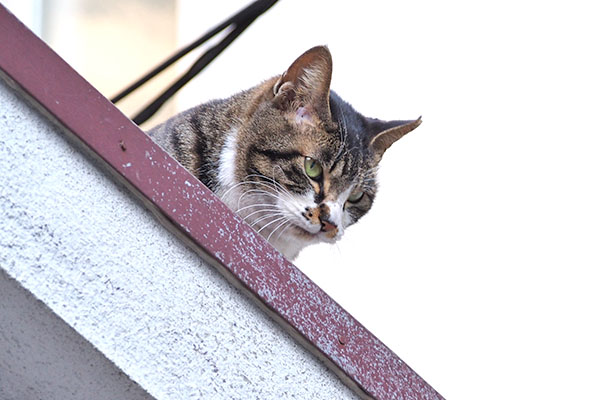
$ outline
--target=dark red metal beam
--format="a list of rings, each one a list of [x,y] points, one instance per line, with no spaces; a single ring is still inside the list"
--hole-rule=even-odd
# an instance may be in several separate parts
[[[233,284],[242,289],[309,350],[323,360],[351,387],[361,396],[379,399],[444,399],[388,348],[229,209],[203,185],[158,146],[134,124],[0,4],[0,75],[59,126],[84,149],[136,195],[156,214],[167,227],[176,233],[227,277]]]

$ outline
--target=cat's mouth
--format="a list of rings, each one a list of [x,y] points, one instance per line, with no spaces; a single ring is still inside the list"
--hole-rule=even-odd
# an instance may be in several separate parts
[[[307,240],[316,240],[328,242],[333,242],[337,241],[340,237],[337,230],[333,231],[330,229],[326,229],[326,227],[322,225],[320,226],[315,226],[313,230],[309,230],[302,226],[294,224],[294,230],[297,236]]]

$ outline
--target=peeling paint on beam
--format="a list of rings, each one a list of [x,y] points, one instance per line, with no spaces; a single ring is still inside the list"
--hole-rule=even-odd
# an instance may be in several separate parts
[[[124,184],[156,214],[166,227],[175,233],[226,276],[228,280],[251,297],[311,352],[326,362],[342,380],[364,398],[389,399],[444,399],[381,342],[230,210],[201,183],[167,154],[104,97],[4,8],[0,4],[0,76],[22,93]]]

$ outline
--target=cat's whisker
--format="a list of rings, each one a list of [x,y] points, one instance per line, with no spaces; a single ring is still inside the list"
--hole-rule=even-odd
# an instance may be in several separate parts
[[[267,184],[268,183],[260,182],[250,182],[257,185],[261,185],[266,186],[272,189],[273,189],[274,193],[272,194],[284,194],[287,196],[288,204],[291,204],[288,202],[295,202],[295,199],[288,193],[287,192],[278,190],[277,187],[272,186]],[[286,201],[286,199],[282,198],[282,200]]]
[[[293,197],[289,190],[284,187],[278,182],[274,179],[273,178],[273,182],[279,186],[283,191],[285,193],[291,198],[293,199]],[[275,167],[279,168],[279,169],[285,176],[285,173],[280,165],[277,165],[273,167],[273,176],[275,175],[274,171]]]
[[[252,193],[259,193],[266,196],[269,196],[282,201],[288,204],[288,205],[297,207],[297,204],[293,203],[290,202],[290,201],[280,197],[273,193],[266,191],[258,189],[251,189],[246,191],[242,194],[238,200],[238,206],[239,208],[242,199],[248,195]]]
[[[278,241],[281,237],[284,232],[289,228],[295,225],[292,223],[291,223],[291,219],[287,221],[290,222],[286,227],[281,230],[279,234],[275,240],[276,241]]]
[[[270,239],[275,232],[280,228],[291,221],[291,219],[289,218],[287,218],[272,231],[267,238],[267,242],[269,242]],[[279,234],[278,239],[280,236]],[[286,228],[282,229],[285,230],[285,229]]]
[[[233,190],[243,185],[251,185],[249,184],[268,186],[266,187],[272,188],[272,186],[262,182],[258,182],[245,180],[246,181],[239,182],[231,187],[220,196],[224,200],[228,195],[232,193]],[[279,192],[276,189],[275,192]]]
[[[251,213],[244,217],[243,220],[245,220],[255,214],[260,213],[268,212],[279,211],[279,209],[277,208],[268,208],[266,209],[258,210]]]
[[[253,204],[245,206],[240,208],[235,211],[236,213],[240,213],[240,212],[245,210],[249,208],[264,207],[273,207],[274,205],[270,203],[255,203],[257,204]]]
[[[253,182],[246,181],[242,181],[233,186],[226,191],[221,197],[224,201],[230,193],[232,193],[232,190],[240,186],[250,184]],[[245,197],[246,193],[242,193],[238,199],[237,205],[237,209],[239,209],[235,212],[240,212],[240,204],[243,197]]]
[[[221,198],[224,199],[236,188],[240,186],[251,182],[241,181],[243,182],[239,182],[228,189],[221,195]]]
[[[238,199],[237,208],[239,209],[241,204],[244,197],[249,196],[264,196],[264,195],[278,199],[279,199],[279,197],[272,193],[265,190],[259,189],[249,189],[247,190],[246,190],[240,195]]]
[[[288,191],[275,179],[275,169],[278,168],[285,177],[285,173],[280,165],[276,164],[274,164],[272,170],[272,176],[271,180],[280,187],[286,192]]]
[[[266,185],[273,188],[274,189],[278,192],[280,191],[276,188],[280,188],[282,192],[286,194],[289,198],[293,200],[293,196],[291,194],[285,187],[275,180],[264,175],[255,173],[256,174],[251,174],[246,177],[255,177],[265,179],[269,181],[269,183],[261,182],[255,182],[253,183]]]
[[[253,170],[254,174],[251,174],[247,176],[250,177],[255,177],[267,180],[267,181],[273,185],[278,187],[284,192],[291,195],[289,192],[283,185],[273,178],[268,177],[262,174],[255,170]],[[281,169],[280,165],[278,167]]]
[[[283,216],[281,217],[276,219],[266,224],[260,228],[257,232],[259,233],[267,227],[271,225],[276,222],[281,221],[283,219],[289,218],[287,216]]]
[[[274,190],[277,194],[281,192],[272,184],[263,182],[252,181],[246,180],[244,181],[239,183],[234,186],[236,187],[244,184],[247,185],[262,185]],[[254,176],[254,174],[252,175],[248,175],[247,178],[250,177]],[[228,189],[228,193],[229,191],[234,188]],[[289,193],[285,192],[285,193],[289,195]],[[284,189],[285,191],[285,188],[281,188]]]
[[[261,195],[265,195],[271,197],[279,198],[276,194],[262,189],[251,188],[244,191],[240,196],[238,200],[239,204],[243,198],[249,195],[256,196]]]
[[[341,258],[343,254],[339,245],[340,244],[336,242],[335,244],[334,242],[334,246],[337,251],[338,254]]]
[[[270,218],[284,216],[284,214],[280,213],[271,213],[271,214],[260,217],[255,220],[251,223],[252,228],[253,227],[262,221]]]

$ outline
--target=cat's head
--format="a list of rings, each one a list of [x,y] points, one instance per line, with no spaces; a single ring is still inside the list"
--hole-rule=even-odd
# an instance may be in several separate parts
[[[236,140],[235,174],[237,187],[234,201],[228,201],[242,217],[289,258],[294,258],[303,246],[322,241],[335,243],[348,227],[361,218],[371,207],[377,191],[376,174],[378,165],[385,151],[396,141],[419,125],[420,119],[412,121],[383,121],[362,116],[330,89],[332,62],[329,50],[321,46],[310,49],[303,54],[279,77],[274,78],[257,87],[252,106],[245,116]]]

